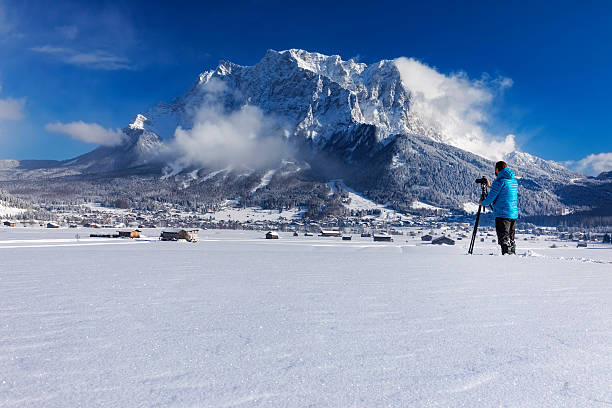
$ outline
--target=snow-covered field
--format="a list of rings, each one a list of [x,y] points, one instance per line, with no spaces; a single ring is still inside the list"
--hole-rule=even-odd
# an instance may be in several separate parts
[[[145,230],[152,240],[89,239],[89,230],[60,229],[0,228],[0,407],[379,407],[604,407],[612,405],[612,246],[550,248],[549,240],[519,241],[518,257],[500,257],[494,244],[477,242],[474,256],[465,255],[468,239],[450,247],[438,247],[398,235],[393,243],[374,243],[360,236],[344,242],[338,238],[296,237],[280,232],[280,240],[264,240],[261,232],[201,231],[198,244],[155,241],[159,231]]]

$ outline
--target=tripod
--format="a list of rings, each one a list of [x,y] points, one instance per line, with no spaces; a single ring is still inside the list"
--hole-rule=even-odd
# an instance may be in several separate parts
[[[472,236],[468,252],[468,254],[472,254],[477,232],[481,210],[484,210],[484,207],[481,205],[479,205],[476,218]],[[481,201],[485,199],[486,198],[488,193],[486,185],[483,183],[481,183]]]

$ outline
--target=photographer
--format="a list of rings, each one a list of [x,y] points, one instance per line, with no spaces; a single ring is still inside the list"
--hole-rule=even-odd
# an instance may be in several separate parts
[[[502,255],[509,254],[515,254],[516,249],[515,242],[515,224],[518,217],[517,192],[518,188],[518,183],[513,172],[504,161],[498,161],[495,166],[495,173],[496,177],[492,184],[486,179],[487,186],[491,188],[487,197],[479,202],[482,206],[486,207],[492,204],[495,217],[495,222],[498,241],[502,251]]]

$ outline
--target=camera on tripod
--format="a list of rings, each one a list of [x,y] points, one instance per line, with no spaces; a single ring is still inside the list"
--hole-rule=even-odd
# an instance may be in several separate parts
[[[488,193],[489,181],[485,176],[483,176],[475,180],[476,183],[481,185],[481,195],[475,222],[471,240],[470,245],[468,250],[468,254],[472,254],[473,252],[474,245],[478,227],[480,217],[481,213],[485,208],[480,203],[487,197]]]
[[[476,183],[484,185],[487,185],[488,181],[488,179],[484,176],[483,176],[480,178],[475,180]]]

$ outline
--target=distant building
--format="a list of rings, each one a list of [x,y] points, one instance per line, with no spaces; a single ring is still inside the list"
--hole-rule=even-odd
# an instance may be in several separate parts
[[[320,232],[320,236],[325,237],[340,237],[342,236],[342,232],[341,231],[331,230],[323,230],[323,228]]]
[[[118,236],[124,238],[140,238],[140,230],[136,229],[135,230],[129,231],[118,231]]]
[[[198,235],[198,229],[193,229],[187,230],[183,229],[177,230],[179,229],[173,229],[171,230],[162,231],[160,238],[163,241],[172,241],[185,240],[189,242],[196,242]]]
[[[422,241],[432,241],[433,237],[432,235],[426,234],[428,235],[423,235],[421,238]]]
[[[265,236],[266,239],[279,239],[279,234],[276,232],[272,231],[268,231]]]
[[[443,236],[432,240],[431,243],[437,245],[444,245],[442,244],[449,245],[455,245],[455,241],[452,239],[445,236]]]
[[[373,241],[376,242],[392,242],[393,240],[392,236],[384,234],[374,234],[373,237]]]
[[[179,239],[183,239],[189,242],[196,242],[198,238],[198,229],[188,229],[190,230],[181,229],[179,232]]]
[[[581,241],[577,243],[577,247],[587,247],[587,242],[585,241]]]
[[[57,224],[52,222],[48,222],[50,223],[47,223],[46,228],[58,228],[61,227]]]
[[[15,227],[15,222],[11,221],[4,221],[3,224],[5,226],[11,227]]]

